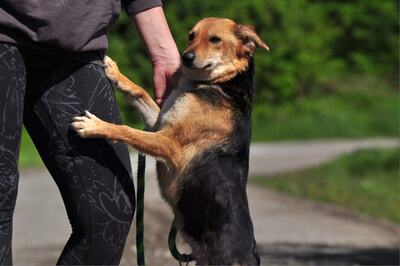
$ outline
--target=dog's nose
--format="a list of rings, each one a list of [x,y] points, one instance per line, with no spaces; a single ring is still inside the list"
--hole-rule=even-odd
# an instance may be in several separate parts
[[[193,63],[196,57],[194,53],[192,52],[187,52],[182,55],[182,59],[185,66],[191,66]]]

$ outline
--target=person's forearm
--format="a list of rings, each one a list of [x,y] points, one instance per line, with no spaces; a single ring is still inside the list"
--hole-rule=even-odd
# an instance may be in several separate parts
[[[181,62],[179,53],[167,23],[162,7],[155,7],[136,13],[131,17],[136,25],[138,30],[145,45],[153,66],[153,75],[154,97],[158,105],[162,105],[163,102],[168,94],[168,91],[172,89],[176,83]]]
[[[137,27],[143,41],[147,49],[150,58],[153,64],[156,64],[158,62],[167,62],[179,64],[180,58],[178,50],[169,29],[162,7],[155,7],[150,9],[140,12],[132,16],[133,21]]]

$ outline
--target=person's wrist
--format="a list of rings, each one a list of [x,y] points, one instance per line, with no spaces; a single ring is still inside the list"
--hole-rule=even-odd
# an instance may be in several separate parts
[[[165,51],[159,55],[155,55],[151,56],[151,62],[153,66],[162,66],[179,67],[181,63],[181,59],[179,54],[177,51],[175,52]]]

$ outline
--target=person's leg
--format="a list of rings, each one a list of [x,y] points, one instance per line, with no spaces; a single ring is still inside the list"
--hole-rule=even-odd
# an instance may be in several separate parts
[[[24,123],[40,154],[46,166],[60,189],[72,228],[72,234],[59,259],[58,264],[67,264],[71,265],[84,264],[98,265],[103,264],[111,265],[119,263],[132,220],[135,206],[134,197],[134,189],[128,151],[124,144],[112,143],[99,139],[88,140],[80,138],[70,127],[70,123],[73,117],[89,110],[105,120],[115,123],[119,123],[120,119],[112,87],[107,79],[101,66],[90,64],[86,64],[28,51],[25,57],[27,61],[27,87],[24,117]]]
[[[18,185],[18,160],[23,114],[23,106],[25,87],[25,68],[23,59],[17,47],[10,44],[0,43],[0,265],[8,265],[12,264],[12,254],[11,250],[12,236],[12,219],[16,200]]]

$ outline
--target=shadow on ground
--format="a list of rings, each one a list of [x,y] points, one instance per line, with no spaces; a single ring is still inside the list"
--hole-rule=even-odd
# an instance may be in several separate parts
[[[399,249],[394,247],[392,248],[359,248],[338,246],[295,244],[274,244],[269,245],[261,244],[258,247],[262,262],[263,265],[343,265],[399,265]]]

